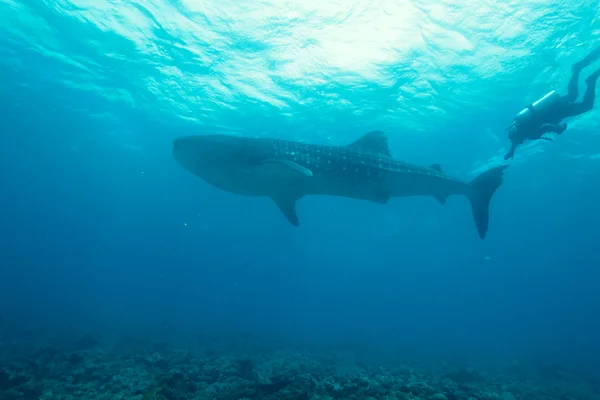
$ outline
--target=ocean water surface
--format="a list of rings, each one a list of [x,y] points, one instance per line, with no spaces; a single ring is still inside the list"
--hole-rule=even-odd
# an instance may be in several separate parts
[[[424,399],[600,399],[600,255],[598,251],[600,218],[600,112],[596,109],[567,121],[569,130],[552,141],[527,142],[508,163],[503,158],[510,145],[505,131],[518,111],[553,89],[564,95],[573,64],[600,44],[600,1],[461,1],[397,0],[393,1],[289,0],[232,1],[2,0],[0,8],[0,399],[7,399]],[[172,140],[178,136],[214,133],[283,139],[326,145],[347,145],[373,129],[386,132],[393,158],[422,165],[440,164],[446,173],[468,181],[489,167],[509,163],[504,182],[491,202],[489,235],[482,241],[477,235],[467,200],[456,195],[443,206],[429,196],[394,199],[385,205],[337,197],[307,196],[298,202],[299,229],[290,225],[270,199],[238,196],[218,190],[184,170],[172,157]],[[578,91],[585,91],[585,78],[600,66],[600,60],[583,70]]]

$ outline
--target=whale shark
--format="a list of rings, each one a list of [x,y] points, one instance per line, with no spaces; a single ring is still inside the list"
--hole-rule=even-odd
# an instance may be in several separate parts
[[[381,131],[370,131],[348,145],[334,146],[313,144],[269,138],[255,138],[218,134],[198,135],[177,137],[173,141],[172,155],[178,163],[190,172],[214,187],[238,195],[267,197],[273,201],[291,224],[298,227],[300,222],[296,212],[296,201],[308,195],[320,195],[339,196],[385,204],[392,198],[414,196],[431,196],[444,205],[448,196],[459,195],[466,196],[471,205],[472,213],[479,237],[484,240],[488,230],[490,200],[503,181],[503,174],[508,165],[493,166],[470,181],[465,181],[446,175],[439,164],[420,166],[397,160],[390,153],[387,136]]]

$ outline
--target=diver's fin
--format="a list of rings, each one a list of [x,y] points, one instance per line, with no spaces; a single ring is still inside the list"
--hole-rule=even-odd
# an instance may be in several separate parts
[[[262,166],[268,174],[276,176],[289,176],[290,173],[295,175],[296,174],[306,177],[313,177],[313,172],[309,169],[295,162],[289,160],[283,159],[270,159],[270,160],[263,162]]]
[[[353,149],[378,154],[388,157],[392,158],[389,148],[388,139],[384,132],[380,131],[372,131],[365,134],[352,143],[345,147]]]
[[[442,168],[440,164],[433,164],[428,167],[430,168],[437,171],[441,173],[443,172]]]
[[[282,192],[270,196],[270,197],[291,224],[296,227],[299,227],[299,220],[297,216],[296,209],[296,204],[297,200],[301,197],[290,193]]]
[[[508,165],[493,167],[482,173],[470,182],[471,189],[468,195],[472,208],[472,212],[480,238],[484,239],[488,230],[489,218],[489,206],[491,199],[496,191],[503,181],[503,174]]]

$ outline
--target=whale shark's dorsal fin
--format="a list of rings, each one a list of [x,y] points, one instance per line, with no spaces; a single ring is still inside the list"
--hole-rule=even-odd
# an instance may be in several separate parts
[[[361,150],[367,152],[379,154],[388,157],[392,158],[389,148],[388,139],[384,132],[380,131],[371,131],[362,136],[358,139],[345,147],[357,150]]]

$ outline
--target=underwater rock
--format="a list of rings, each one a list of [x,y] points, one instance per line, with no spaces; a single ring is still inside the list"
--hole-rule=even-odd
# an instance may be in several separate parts
[[[43,393],[43,387],[41,384],[29,381],[15,388],[17,390],[22,393],[23,399],[38,399]]]
[[[164,371],[168,370],[169,366],[169,365],[168,361],[163,358],[160,353],[156,352],[154,352],[151,357],[147,359],[148,363],[153,366],[158,368]]]
[[[240,378],[248,380],[254,380],[254,365],[251,359],[247,358],[243,358],[236,361],[238,375]]]
[[[74,350],[77,351],[82,351],[89,350],[95,347],[99,344],[99,340],[92,334],[88,333],[83,335],[74,343]]]
[[[256,390],[262,395],[270,395],[282,390],[288,386],[293,382],[290,378],[282,377],[284,376],[276,376],[270,380],[273,382],[267,384],[263,383],[256,385]]]
[[[10,383],[10,376],[6,371],[0,370],[0,391],[4,391],[8,390],[12,387]]]
[[[14,389],[10,389],[10,390],[3,393],[2,394],[2,400],[23,400],[23,394],[20,392]]]
[[[452,369],[445,374],[447,377],[460,384],[464,384],[475,383],[484,381],[484,378],[481,372],[472,367],[457,367]]]
[[[68,362],[74,366],[83,363],[84,359],[84,358],[81,354],[77,353],[71,353],[71,354],[68,358]]]
[[[7,372],[3,370],[0,370],[0,391],[8,391],[14,388],[16,388],[27,383],[30,379],[23,375],[12,375]]]

